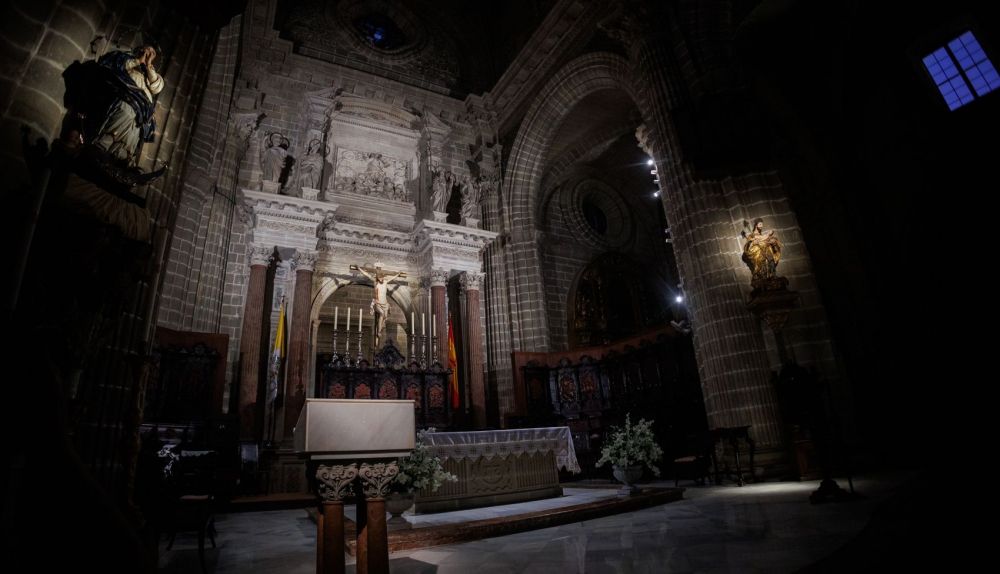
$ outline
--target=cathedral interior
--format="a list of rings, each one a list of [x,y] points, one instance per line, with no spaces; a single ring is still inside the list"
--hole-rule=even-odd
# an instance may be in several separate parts
[[[438,563],[389,531],[390,565],[397,572],[534,571],[872,571],[920,565],[947,553],[943,480],[972,470],[959,453],[985,420],[962,383],[988,380],[985,293],[986,264],[993,226],[985,204],[1000,155],[1000,98],[998,5],[984,2],[807,2],[799,0],[217,0],[10,0],[0,19],[0,166],[10,257],[3,282],[9,357],[5,385],[3,555],[28,571],[81,566],[102,571],[328,571],[316,553],[317,469],[297,444],[307,408],[320,400],[412,400],[416,429],[471,435],[557,428],[579,467],[547,469],[558,492],[607,491],[617,483],[601,456],[624,421],[651,420],[660,474],[644,474],[641,493],[593,520],[580,514],[546,530],[443,545]],[[171,549],[178,503],[211,506],[211,550]],[[502,503],[501,487],[541,473],[495,464],[479,499]],[[724,529],[677,535],[689,512]],[[528,439],[511,439],[504,462],[536,452]],[[385,422],[359,418],[345,421],[363,435]],[[657,543],[647,547],[606,533],[620,529]],[[531,546],[564,535],[575,547]],[[263,543],[254,525],[279,533]],[[567,524],[588,530],[583,543]],[[240,563],[251,544],[260,554]]]

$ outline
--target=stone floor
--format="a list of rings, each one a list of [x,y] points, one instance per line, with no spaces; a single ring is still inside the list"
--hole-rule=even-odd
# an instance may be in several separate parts
[[[393,573],[498,573],[629,572],[791,572],[817,563],[860,534],[873,514],[909,477],[900,474],[855,480],[856,489],[866,497],[855,502],[810,505],[807,497],[819,483],[766,483],[744,486],[690,486],[680,502],[588,521],[466,543],[393,553],[390,557]],[[315,568],[315,526],[303,509],[218,515],[218,549],[206,549],[208,571],[218,573],[313,573]],[[566,505],[613,495],[615,490],[566,488],[567,496],[560,499],[466,511],[409,517],[419,526],[487,518]],[[160,572],[199,572],[195,536],[179,534],[171,552],[161,547]]]

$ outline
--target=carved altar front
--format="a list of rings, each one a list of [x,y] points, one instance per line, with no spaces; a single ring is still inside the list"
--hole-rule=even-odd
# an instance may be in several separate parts
[[[424,437],[432,452],[442,459],[443,469],[459,477],[456,482],[446,482],[436,492],[425,490],[418,492],[415,501],[415,512],[437,512],[496,505],[561,496],[562,492],[559,482],[559,469],[580,473],[570,429],[565,427],[484,431],[429,433]]]

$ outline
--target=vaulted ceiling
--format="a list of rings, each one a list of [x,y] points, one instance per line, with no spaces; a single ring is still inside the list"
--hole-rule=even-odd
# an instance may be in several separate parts
[[[293,42],[298,53],[458,97],[488,91],[515,57],[554,4],[554,0],[505,0],[501,2],[472,2],[460,0],[374,0],[306,1],[280,0],[275,25],[282,37]]]

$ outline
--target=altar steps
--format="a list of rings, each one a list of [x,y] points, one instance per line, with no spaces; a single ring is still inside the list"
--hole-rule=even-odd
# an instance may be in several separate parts
[[[673,502],[682,499],[685,488],[645,487],[640,494],[626,497],[615,496],[591,502],[493,518],[422,527],[416,526],[411,529],[388,531],[388,541],[390,552],[472,541],[584,521],[621,513],[629,512]],[[347,520],[345,526],[347,553],[354,556],[356,549],[356,533],[354,521]]]

